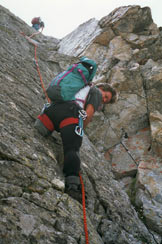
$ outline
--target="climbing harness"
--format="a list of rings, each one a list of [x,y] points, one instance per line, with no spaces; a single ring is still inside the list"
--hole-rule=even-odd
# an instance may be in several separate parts
[[[85,196],[85,193],[83,180],[81,174],[79,173],[80,180],[82,193],[82,200],[83,214],[84,230],[85,234],[85,238],[86,244],[89,244],[88,235],[87,223],[86,216]],[[40,71],[37,58],[36,52],[37,48],[37,44],[33,40],[29,39],[34,35],[29,36],[31,37],[26,36],[23,32],[20,32],[28,41],[34,45],[35,49],[35,53],[34,57],[38,74],[40,79],[41,84],[43,91],[45,94],[46,98],[48,101],[49,104],[51,102],[46,92]],[[79,125],[76,129],[77,132],[75,132],[79,134],[77,135],[83,136],[83,119],[81,115],[79,117]],[[50,129],[54,129],[51,127],[50,127]],[[64,123],[66,122],[64,119]],[[51,124],[49,125],[52,126]],[[78,122],[78,119],[77,120]],[[68,122],[69,124],[69,121]]]
[[[61,124],[60,122],[59,127],[60,129],[68,125],[73,124],[78,124],[79,120],[78,118],[70,117],[68,118],[67,118],[61,121]]]

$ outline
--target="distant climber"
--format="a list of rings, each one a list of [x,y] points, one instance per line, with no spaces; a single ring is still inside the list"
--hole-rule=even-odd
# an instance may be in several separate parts
[[[40,17],[34,17],[31,22],[32,23],[32,27],[37,31],[39,31],[41,28],[43,31],[44,26],[45,26],[43,21],[42,21]]]
[[[81,187],[79,175],[81,162],[80,160],[79,151],[82,144],[83,129],[88,125],[94,115],[95,111],[99,111],[103,109],[103,105],[106,104],[115,102],[117,98],[117,92],[113,87],[106,83],[99,83],[99,84],[91,86],[87,94],[87,86],[81,89],[77,94],[82,93],[83,90],[82,98],[80,94],[79,100],[67,101],[54,101],[46,106],[38,117],[35,124],[35,128],[37,128],[41,134],[46,133],[46,129],[49,132],[55,130],[60,133],[62,139],[64,154],[64,162],[63,171],[65,178],[65,193],[67,193],[72,197],[80,202],[82,198]],[[83,63],[88,70],[89,76],[93,78],[96,72],[96,63],[85,58]],[[90,65],[91,62],[94,65]]]

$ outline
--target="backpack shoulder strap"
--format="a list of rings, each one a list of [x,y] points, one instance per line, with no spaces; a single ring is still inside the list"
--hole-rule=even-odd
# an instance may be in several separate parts
[[[57,81],[57,85],[59,86],[59,84],[63,78],[73,71],[78,65],[79,64],[73,64],[72,68],[68,71]]]
[[[57,85],[58,87],[60,83],[63,78],[65,77],[75,69],[78,65],[79,64],[73,64],[71,69],[66,72],[65,73],[58,81],[57,79]],[[81,69],[79,67],[78,71],[80,74],[86,86],[87,85],[89,84],[86,79]]]
[[[78,69],[78,71],[82,77],[83,81],[84,81],[85,85],[88,85],[88,83],[81,69]]]

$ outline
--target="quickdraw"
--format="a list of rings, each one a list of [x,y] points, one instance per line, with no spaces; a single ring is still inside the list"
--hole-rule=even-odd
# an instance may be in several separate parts
[[[83,120],[81,116],[79,116],[79,123],[75,128],[75,133],[80,136],[83,137],[84,133],[83,126]]]

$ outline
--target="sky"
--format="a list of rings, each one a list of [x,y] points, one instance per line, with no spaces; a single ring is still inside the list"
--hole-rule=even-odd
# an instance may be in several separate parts
[[[152,13],[152,17],[154,22],[158,27],[162,26],[162,16],[161,12],[162,6],[162,0],[0,0],[0,5],[10,10],[14,14],[26,22],[30,27],[32,18],[40,16],[45,25],[43,32],[44,35],[51,36],[60,39],[62,38],[74,30],[80,25],[92,18],[99,20],[103,17],[107,15],[111,12],[117,7],[131,5],[139,5],[142,7],[150,7]]]

